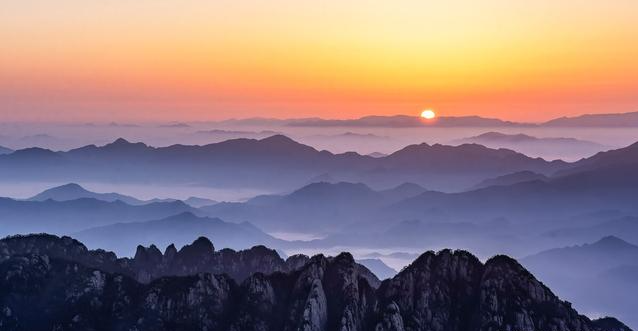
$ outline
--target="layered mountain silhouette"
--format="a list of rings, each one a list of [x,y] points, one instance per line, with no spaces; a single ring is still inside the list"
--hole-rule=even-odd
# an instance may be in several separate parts
[[[287,195],[279,195],[259,196],[243,203],[220,203],[200,209],[205,213],[233,221],[250,221],[265,229],[276,231],[280,230],[293,231],[314,231],[331,230],[345,222],[358,221],[381,206],[388,205],[422,193],[425,189],[416,184],[404,183],[392,189],[376,191],[364,184],[343,182],[335,183],[320,182],[307,185]]]
[[[455,143],[475,143],[494,148],[506,148],[515,150],[531,156],[542,156],[552,159],[577,160],[584,157],[588,157],[602,151],[610,149],[610,147],[590,141],[581,140],[573,138],[555,137],[545,137],[541,138],[523,134],[508,134],[497,132],[488,132],[475,136],[456,140]]]
[[[629,293],[634,294],[638,293],[638,287],[635,276],[638,269],[638,246],[629,243],[617,237],[607,236],[593,243],[548,250],[522,259],[522,263],[562,296],[575,303],[580,310],[587,313],[612,314],[622,319],[630,325],[638,325],[638,319],[635,314],[635,310],[638,300],[635,295],[626,295]]]
[[[174,202],[179,200],[173,199],[162,199],[142,200],[129,196],[117,193],[98,193],[87,190],[79,184],[73,183],[57,186],[46,190],[28,199],[32,201],[44,201],[48,200],[61,201],[67,201],[88,198],[110,202],[121,201],[130,205],[142,205],[151,203],[166,202]],[[196,197],[190,197],[182,201],[188,205],[196,208],[215,204],[218,201]]]
[[[480,184],[480,189],[457,193],[448,193],[419,189],[407,193],[395,199],[389,199],[387,195],[361,184],[340,183],[336,184],[321,183],[309,185],[288,195],[261,197],[242,203],[224,203],[202,209],[210,215],[233,221],[250,221],[267,230],[280,230],[285,227],[290,231],[305,229],[315,231],[320,228],[328,231],[352,223],[358,224],[355,228],[368,230],[375,228],[375,224],[386,228],[399,222],[410,220],[433,222],[491,224],[494,220],[503,219],[516,223],[534,222],[537,229],[555,229],[567,225],[557,222],[579,215],[607,210],[616,210],[626,214],[634,213],[638,204],[638,173],[636,147],[632,145],[626,148],[602,153],[574,164],[576,171],[571,170],[549,177],[531,172],[515,173]],[[415,155],[407,151],[405,156],[394,154],[385,159],[400,160]],[[406,235],[411,236],[417,233],[405,227]],[[411,158],[412,163],[419,164],[419,159]],[[396,238],[402,237],[396,232]]]
[[[85,230],[73,234],[73,237],[79,239],[90,247],[101,248],[116,252],[120,256],[132,256],[138,244],[149,245],[153,244],[160,247],[165,247],[172,243],[178,246],[184,245],[201,236],[207,237],[223,247],[241,249],[258,245],[267,245],[271,247],[282,247],[284,242],[268,235],[249,223],[233,223],[225,222],[218,218],[198,217],[189,211],[157,220],[112,224]]]
[[[80,243],[71,239],[42,235],[10,238],[0,241],[0,286],[3,313],[0,322],[4,330],[75,329],[116,330],[305,330],[495,330],[631,330],[613,318],[593,321],[577,313],[570,304],[562,301],[514,260],[505,256],[496,256],[483,264],[468,252],[444,250],[438,253],[427,252],[394,277],[379,284],[365,267],[359,266],[348,252],[336,256],[292,257],[284,261],[272,251],[260,246],[248,251],[215,251],[211,242],[202,238],[178,251],[170,246],[163,255],[157,248],[140,248],[133,260],[117,259],[114,254],[103,251],[89,251]],[[173,274],[175,265],[179,274],[167,278],[164,274]]]
[[[626,147],[598,153],[591,157],[575,162],[571,168],[560,171],[559,174],[570,174],[588,171],[593,171],[601,169],[608,169],[615,168],[619,169],[624,167],[627,168],[638,164],[638,142]]]
[[[197,210],[180,201],[170,202],[152,203],[141,205],[130,205],[118,200],[111,202],[88,198],[65,201],[46,200],[42,201],[20,201],[7,198],[0,198],[0,235],[4,235],[47,232],[57,234],[68,234],[93,227],[122,222],[129,222],[158,219],[185,212],[198,213]]]
[[[630,211],[636,211],[638,187],[638,169],[633,162],[637,159],[633,145],[627,148],[610,152],[601,153],[591,158],[576,163],[576,168],[544,181],[538,180],[524,182],[506,186],[493,186],[473,191],[451,194],[435,192],[427,192],[415,197],[398,203],[389,209],[395,212],[413,216],[437,209],[444,210],[451,215],[459,215],[480,213],[493,215],[517,215],[521,217],[536,217],[551,214],[558,216],[612,209]],[[610,160],[605,156],[617,156],[619,161]]]
[[[423,121],[421,117],[404,115],[396,115],[392,116],[365,116],[360,118],[339,120],[334,119],[312,118],[283,119],[261,118],[236,119],[223,121],[222,124],[253,126],[280,126],[303,127],[366,127],[377,128],[381,127],[388,128],[409,128],[429,126],[454,127],[475,127],[526,126],[535,126],[532,124],[511,122],[498,119],[475,116],[443,117],[439,117],[434,121]]]
[[[406,115],[384,116],[366,116],[355,119],[337,120],[318,118],[306,118],[286,119],[264,118],[233,119],[218,122],[223,125],[240,126],[286,126],[309,127],[374,127],[397,128],[406,128],[430,126],[453,127],[569,127],[629,127],[638,126],[638,112],[628,112],[626,113],[590,114],[573,117],[560,117],[540,124],[519,122],[504,121],[499,119],[476,116],[440,116],[434,121],[423,121],[420,117]]]
[[[524,182],[537,181],[546,181],[549,179],[547,176],[529,171],[523,171],[487,179],[482,181],[476,185],[472,187],[473,190],[485,188],[492,186],[507,186],[515,184]]]
[[[279,134],[262,140],[238,139],[202,146],[173,145],[168,147],[156,148],[140,143],[133,143],[120,139],[103,146],[91,145],[65,152],[56,152],[35,148],[20,150],[7,155],[0,155],[0,180],[51,181],[81,182],[86,181],[129,182],[135,183],[146,182],[178,184],[198,184],[219,187],[246,187],[275,189],[279,191],[299,187],[312,178],[327,174],[339,181],[363,182],[375,187],[389,187],[409,182],[444,191],[463,189],[487,178],[525,170],[548,174],[565,169],[570,165],[559,161],[549,162],[504,149],[496,150],[477,145],[450,146],[421,144],[409,146],[385,157],[375,158],[354,153],[335,154],[325,151],[318,151]]]
[[[131,205],[140,205],[148,203],[133,197],[116,193],[97,193],[89,191],[77,184],[73,183],[62,185],[48,189],[28,199],[32,201],[44,201],[48,200],[61,201],[78,200],[76,199],[89,198],[102,201],[113,202],[118,200]]]
[[[638,126],[638,112],[629,112],[627,113],[601,114],[590,114],[573,117],[562,117],[543,123],[542,126],[557,127],[634,127]]]

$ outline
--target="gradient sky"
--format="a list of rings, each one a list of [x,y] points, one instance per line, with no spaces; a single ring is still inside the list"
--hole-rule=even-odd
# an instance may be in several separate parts
[[[0,3],[0,116],[5,120],[118,121],[166,120],[204,120],[237,117],[318,117],[347,118],[373,114],[418,114],[422,108],[435,108],[441,115],[478,115],[516,120],[537,121],[559,116],[592,113],[638,111],[638,0],[597,1],[591,0],[533,1],[306,1],[146,0],[124,1],[88,0],[19,0]]]

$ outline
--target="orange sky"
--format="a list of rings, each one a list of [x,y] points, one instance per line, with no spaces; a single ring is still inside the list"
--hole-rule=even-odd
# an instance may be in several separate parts
[[[82,121],[203,120],[236,117],[309,117],[349,118],[372,114],[418,114],[422,108],[433,108],[443,115],[479,115],[514,120],[537,121],[559,116],[586,113],[638,111],[638,0],[619,0],[612,2],[588,0],[542,1],[318,1],[268,0],[260,1],[138,0],[134,1],[68,0],[19,0],[0,3],[0,115],[5,120],[72,120]]]

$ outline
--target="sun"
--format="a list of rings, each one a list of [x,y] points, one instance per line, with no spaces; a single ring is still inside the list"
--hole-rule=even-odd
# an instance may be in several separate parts
[[[423,118],[428,119],[432,119],[436,117],[436,113],[432,110],[431,109],[427,109],[422,111],[420,116]]]

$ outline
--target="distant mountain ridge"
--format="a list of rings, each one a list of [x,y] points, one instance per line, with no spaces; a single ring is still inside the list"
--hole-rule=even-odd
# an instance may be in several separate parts
[[[611,149],[611,147],[590,141],[572,138],[558,137],[537,137],[524,134],[509,134],[491,131],[479,135],[456,140],[452,143],[477,143],[492,148],[505,148],[515,150],[530,156],[542,156],[548,159],[559,159],[571,161],[575,161],[585,157],[589,157],[599,152]]]
[[[543,141],[548,142],[575,143],[597,145],[596,143],[588,141],[581,140],[573,138],[557,137],[543,137],[541,138],[532,136],[525,134],[508,134],[497,132],[491,131],[475,136],[462,139],[460,141],[480,143],[487,142],[534,142]]]
[[[404,115],[378,116],[373,115],[354,119],[340,119],[306,118],[280,119],[270,118],[253,118],[225,120],[219,123],[229,125],[266,126],[314,127],[373,127],[404,128],[430,126],[455,127],[487,127],[510,126],[534,126],[534,124],[513,122],[492,118],[488,118],[477,116],[441,116],[432,121],[425,121],[420,117],[416,116]]]
[[[273,118],[250,118],[225,120],[218,123],[225,125],[266,126],[321,127],[392,127],[396,128],[407,127],[426,127],[430,126],[453,127],[568,127],[631,127],[638,126],[638,112],[627,112],[625,113],[589,114],[572,117],[561,117],[540,123],[520,122],[508,121],[495,118],[489,118],[478,116],[439,116],[433,121],[424,121],[419,116],[401,115],[380,116],[374,115],[351,119],[300,118],[281,119]]]
[[[507,186],[524,182],[535,181],[545,181],[549,180],[549,177],[529,171],[523,171],[484,180],[471,188],[473,190],[485,188],[492,186]]]
[[[73,183],[67,184],[48,189],[28,199],[34,201],[43,201],[47,200],[64,201],[74,200],[84,198],[92,198],[98,200],[110,202],[121,201],[131,205],[141,205],[147,202],[132,197],[116,193],[97,193],[89,191],[77,184]]]
[[[343,182],[335,183],[320,182],[307,185],[286,195],[259,196],[243,203],[222,203],[201,208],[202,211],[228,220],[237,221],[243,220],[253,222],[260,227],[271,230],[284,230],[288,231],[299,230],[312,231],[329,230],[335,227],[356,219],[364,218],[369,209],[372,213],[378,207],[391,204],[417,195],[427,190],[419,185],[406,183],[392,189],[376,191],[364,184]],[[303,223],[300,219],[303,214]],[[292,223],[291,220],[300,220]]]
[[[563,117],[551,120],[542,124],[543,126],[554,127],[638,127],[638,112],[629,112],[627,113],[599,114],[589,114],[573,117]]]
[[[447,224],[448,232],[452,231],[454,225],[467,229],[464,223],[485,224],[500,220],[511,220],[518,224],[546,221],[549,228],[551,220],[561,219],[604,210],[615,210],[630,214],[638,212],[638,168],[630,160],[634,157],[632,148],[616,150],[611,161],[603,163],[602,167],[592,166],[583,171],[550,176],[546,176],[532,172],[513,173],[484,182],[473,190],[456,193],[445,193],[419,187],[393,200],[363,184],[341,183],[317,183],[308,185],[288,195],[259,197],[244,203],[223,203],[201,209],[206,213],[231,221],[249,221],[268,231],[312,231],[343,232],[345,226],[359,234],[355,237],[344,237],[337,240],[349,240],[350,244],[366,238],[362,232],[391,227],[402,222],[416,220],[427,220],[429,224]],[[388,157],[387,162],[404,159],[407,163],[424,164],[413,157],[413,153],[408,152],[403,156],[394,154]],[[399,244],[400,235],[377,238],[375,243]],[[407,222],[403,228],[407,237],[422,234],[421,230],[409,231],[409,225],[419,226],[418,222]],[[443,152],[439,160],[447,165]],[[484,147],[470,146],[480,152]]]
[[[48,200],[61,201],[67,201],[88,198],[109,202],[121,201],[130,205],[142,205],[161,202],[170,202],[179,201],[176,199],[162,199],[142,200],[129,196],[117,193],[98,193],[87,190],[79,184],[74,183],[69,183],[48,189],[26,200],[37,201],[44,201]],[[196,197],[190,197],[182,201],[186,204],[196,208],[211,205],[217,203],[217,201]]]
[[[498,119],[475,116],[461,116],[457,117],[447,116],[438,117],[434,120],[430,121],[425,121],[421,118],[416,116],[398,115],[393,116],[369,116],[348,120],[311,119],[291,121],[285,125],[300,127],[389,127],[396,128],[434,126],[437,127],[487,127],[510,126],[531,126],[527,124],[505,121]]]
[[[340,181],[363,182],[376,187],[388,187],[410,182],[443,191],[463,189],[485,178],[525,170],[548,174],[567,168],[568,164],[560,161],[548,162],[538,158],[531,158],[513,151],[500,149],[496,150],[477,145],[450,146],[421,144],[408,146],[385,157],[375,158],[354,153],[334,154],[324,151],[319,151],[281,135],[275,135],[261,140],[247,139],[235,139],[203,146],[176,145],[159,148],[151,147],[141,143],[131,143],[121,138],[105,146],[90,145],[64,152],[54,152],[42,149],[20,150],[8,155],[0,155],[0,180],[51,181],[94,181],[141,182],[152,181],[170,184],[186,184],[213,185],[217,187],[242,187],[275,189],[281,191],[298,187],[312,178],[326,174]]]
[[[0,198],[0,236],[5,235],[46,232],[56,234],[67,234],[94,227],[119,222],[127,222],[158,219],[185,212],[200,213],[197,209],[191,207],[180,201],[151,203],[142,205],[130,205],[118,200],[110,202],[89,198],[84,198],[66,201],[47,200],[43,201],[20,201],[7,198]]]

